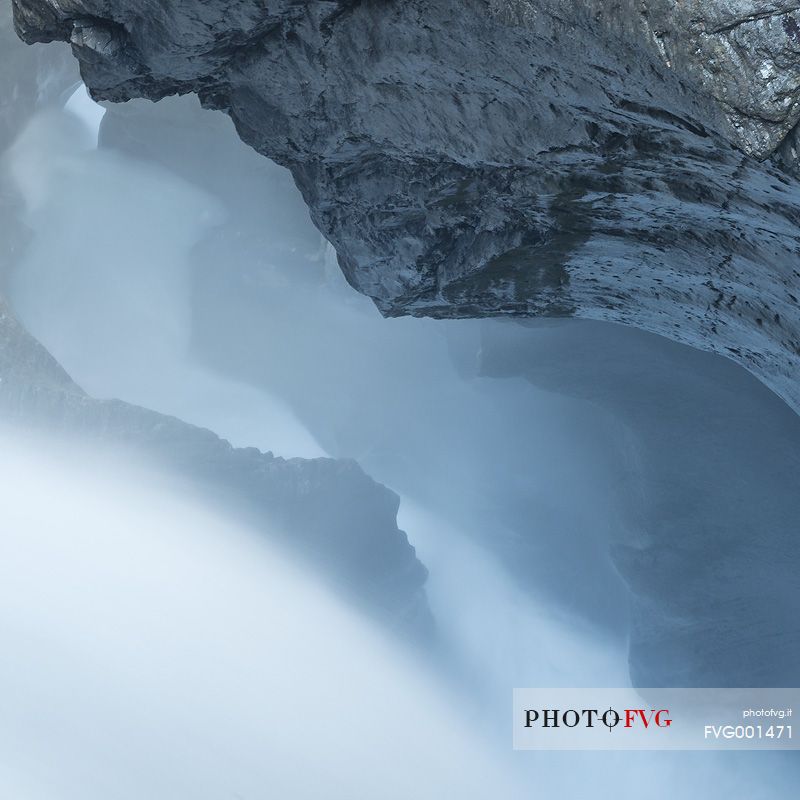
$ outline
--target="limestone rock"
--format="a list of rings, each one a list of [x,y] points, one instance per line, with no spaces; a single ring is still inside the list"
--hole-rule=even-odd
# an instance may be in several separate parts
[[[796,4],[753,0],[605,2],[465,0],[455,9],[451,2],[257,2],[253,0],[181,0],[156,6],[143,0],[15,0],[17,29],[26,41],[69,40],[94,97],[116,101],[196,91],[207,106],[228,111],[246,143],[291,169],[317,225],[337,249],[341,266],[351,284],[374,299],[383,313],[444,317],[515,315],[573,316],[624,323],[730,357],[751,371],[796,409],[800,409],[800,269],[800,185],[771,161],[756,161],[777,148],[798,119]]]

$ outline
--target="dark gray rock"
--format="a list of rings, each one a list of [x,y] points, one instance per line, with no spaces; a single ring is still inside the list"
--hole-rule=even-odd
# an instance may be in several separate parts
[[[755,161],[780,146],[799,116],[796,17],[794,3],[752,0],[617,2],[465,0],[454,14],[452,3],[372,0],[261,3],[254,0],[183,0],[157,5],[141,0],[14,0],[17,28],[26,41],[70,40],[93,96],[114,101],[197,91],[205,105],[229,112],[245,142],[292,170],[317,226],[336,246],[342,268],[351,284],[374,299],[383,313],[439,316],[539,315],[583,317],[624,323],[730,357],[751,371],[797,410],[800,406],[799,244],[800,186],[774,163]],[[793,165],[789,146],[780,156]]]
[[[722,111],[728,123],[724,131],[727,137],[749,154],[762,159],[772,153],[800,118],[800,13],[800,3],[793,0],[618,0],[602,3],[584,3],[592,9],[594,20],[622,33],[634,42],[645,42],[680,79],[708,93]],[[529,0],[520,0],[523,6],[537,5]],[[561,6],[575,6],[571,0]]]
[[[211,432],[169,417],[116,400],[97,400],[86,395],[41,345],[26,332],[0,296],[0,420],[18,427],[30,428],[61,436],[78,437],[81,444],[92,442],[150,459],[201,489],[207,499],[237,513],[257,528],[264,523],[286,535],[284,545],[316,568],[339,589],[378,618],[413,636],[430,634],[431,621],[423,589],[427,573],[396,521],[399,499],[396,494],[368,477],[355,461],[328,459],[284,459],[251,448],[238,450]]]

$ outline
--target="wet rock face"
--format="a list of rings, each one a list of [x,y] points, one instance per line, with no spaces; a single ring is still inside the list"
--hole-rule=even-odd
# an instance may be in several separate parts
[[[795,0],[618,0],[618,2],[584,5],[604,7],[594,17],[625,33],[633,41],[645,42],[678,77],[707,92],[720,106],[728,122],[726,135],[748,154],[762,159],[772,153],[800,118],[800,4]]]
[[[246,143],[291,169],[319,229],[333,242],[348,280],[388,315],[469,316],[524,315],[575,316],[625,323],[730,357],[750,370],[797,410],[800,406],[800,269],[800,184],[777,163],[756,161],[779,148],[781,164],[793,169],[799,74],[794,3],[751,0],[620,0],[614,3],[570,0],[465,0],[457,7],[439,0],[260,3],[253,0],[182,0],[158,5],[138,0],[14,0],[17,29],[27,41],[69,40],[95,97],[116,101],[196,91],[206,105],[228,111]]]
[[[665,35],[664,12],[650,26],[656,36],[656,25],[662,28],[661,41],[666,57],[676,64],[686,64],[690,73],[708,87],[715,98],[725,105],[739,142],[745,150],[762,158],[773,151],[800,119],[800,4],[793,0],[731,0],[713,3],[703,0],[677,5],[681,25],[692,34],[683,39],[674,28]]]

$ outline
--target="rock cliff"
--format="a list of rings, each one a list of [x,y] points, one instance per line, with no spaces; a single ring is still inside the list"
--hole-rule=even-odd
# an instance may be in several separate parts
[[[206,106],[227,111],[245,142],[291,170],[318,227],[337,248],[340,264],[351,284],[374,299],[383,313],[445,317],[512,315],[573,316],[624,323],[730,357],[751,371],[797,410],[800,406],[800,271],[797,266],[800,187],[795,178],[800,89],[800,11],[791,0],[537,0],[390,1],[384,0],[277,0],[176,0],[166,5],[134,0],[14,0],[17,30],[27,42],[69,40],[94,97],[113,101],[196,92]]]

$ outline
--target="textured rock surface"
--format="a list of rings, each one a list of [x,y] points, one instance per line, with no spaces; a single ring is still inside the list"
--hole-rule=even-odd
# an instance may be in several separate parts
[[[231,499],[256,526],[265,520],[284,530],[289,548],[333,578],[336,585],[358,601],[365,601],[369,612],[417,635],[429,630],[430,618],[423,590],[426,572],[396,522],[399,499],[393,492],[369,478],[354,461],[327,459],[284,459],[253,449],[236,449],[213,433],[169,417],[116,400],[97,400],[87,396],[37,341],[26,332],[0,297],[0,421],[123,448],[156,461],[203,490],[206,498],[224,504]]]
[[[615,2],[598,4],[602,11],[594,16],[636,40],[649,43],[653,52],[680,78],[708,92],[719,104],[729,124],[724,133],[747,153],[762,158],[772,153],[800,118],[800,13],[800,4],[795,0],[619,0]]]
[[[796,4],[763,0],[572,2],[509,0],[464,0],[455,15],[451,2],[256,2],[252,0],[185,0],[155,5],[144,0],[14,0],[18,30],[27,41],[69,40],[95,97],[115,100],[196,91],[206,105],[230,112],[244,141],[292,170],[318,226],[335,245],[348,281],[374,299],[384,313],[443,316],[518,315],[571,315],[626,323],[731,357],[744,365],[798,410],[800,402],[798,183],[772,164],[754,161],[779,146],[798,118]],[[791,140],[780,150],[784,162],[793,163]]]

